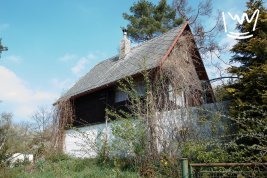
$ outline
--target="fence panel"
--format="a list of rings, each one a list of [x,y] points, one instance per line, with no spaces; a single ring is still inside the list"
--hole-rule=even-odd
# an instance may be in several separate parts
[[[182,178],[267,178],[267,163],[189,163],[188,159],[184,158],[182,160],[181,158],[182,172]]]

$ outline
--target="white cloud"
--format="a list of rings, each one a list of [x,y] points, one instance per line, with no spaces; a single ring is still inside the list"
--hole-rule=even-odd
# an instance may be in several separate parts
[[[66,53],[64,56],[59,58],[60,61],[64,62],[68,62],[73,60],[77,58],[78,57],[74,54],[72,54]]]
[[[51,80],[51,85],[52,83],[53,88],[55,88],[55,89],[60,91],[63,92],[70,88],[74,83],[73,82],[70,78],[65,79],[61,79],[55,78]]]
[[[232,48],[238,41],[235,39],[231,38],[227,36],[220,41],[220,45],[225,46],[227,50],[233,49]]]
[[[229,76],[228,71],[227,73],[227,68],[231,67],[231,65],[223,62],[224,61],[218,61],[215,63],[210,63],[205,65],[207,73],[208,73],[210,79],[217,78],[224,76]]]
[[[71,69],[72,73],[78,76],[82,74],[81,73],[84,69],[86,64],[88,64],[88,59],[85,57],[83,57],[80,59],[79,60]]]
[[[51,82],[51,87],[57,91],[59,91],[60,94],[64,94],[70,87],[74,85],[75,82],[77,82],[77,79],[86,73],[97,63],[101,60],[105,59],[105,54],[101,52],[97,51],[93,51],[95,52],[90,52],[86,55],[84,56],[80,56],[76,54],[68,53],[59,58],[59,61],[64,62],[65,64],[73,75],[71,75],[66,78],[60,78],[54,77],[56,78],[51,79],[50,84]]]
[[[97,57],[97,53],[91,53],[87,55],[86,58],[90,60],[96,59]]]
[[[99,61],[99,59],[103,59],[104,55],[103,53],[97,52],[92,52],[87,55],[88,56],[80,57],[78,60],[71,68],[72,73],[76,75],[77,76],[81,76],[85,71],[85,69],[87,69],[86,72],[88,72],[90,68],[89,65],[92,67],[96,64],[95,63]]]
[[[16,64],[20,64],[21,63],[23,59],[19,56],[13,55],[9,56],[8,56],[3,59],[4,61],[8,61]]]
[[[56,93],[40,90],[36,90],[32,89],[20,78],[12,71],[4,66],[0,66],[0,81],[1,85],[0,90],[0,97],[2,101],[4,101],[0,104],[8,107],[7,108],[14,114],[16,120],[17,119],[29,119],[31,114],[36,110],[38,106],[43,105],[51,105],[55,100],[58,96]]]

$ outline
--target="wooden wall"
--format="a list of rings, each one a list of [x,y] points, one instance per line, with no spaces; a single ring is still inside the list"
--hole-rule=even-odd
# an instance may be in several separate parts
[[[107,106],[113,106],[114,100],[114,88],[110,88],[102,89],[102,90],[76,98],[74,101],[74,107],[76,117],[74,122],[73,125],[76,126],[86,125],[88,124],[105,122],[105,110]]]
[[[81,126],[105,122],[106,117],[105,119],[106,114],[105,109],[107,108],[120,110],[119,109],[127,110],[127,105],[126,101],[115,103],[115,98],[116,86],[112,87],[107,88],[85,95],[81,96],[75,99],[74,100],[74,104],[75,120],[73,124],[73,126]]]

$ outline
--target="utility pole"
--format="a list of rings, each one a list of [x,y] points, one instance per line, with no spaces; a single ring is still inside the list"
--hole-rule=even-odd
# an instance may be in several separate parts
[[[1,59],[1,54],[3,51],[7,51],[9,49],[7,47],[3,46],[1,41],[3,40],[0,38],[0,57]]]

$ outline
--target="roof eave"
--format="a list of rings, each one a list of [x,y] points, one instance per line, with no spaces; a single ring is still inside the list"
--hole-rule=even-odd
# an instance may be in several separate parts
[[[177,35],[175,39],[170,47],[166,53],[163,57],[160,63],[160,66],[162,66],[164,62],[168,57],[174,48],[181,36],[184,31],[189,24],[189,23],[187,20]]]

